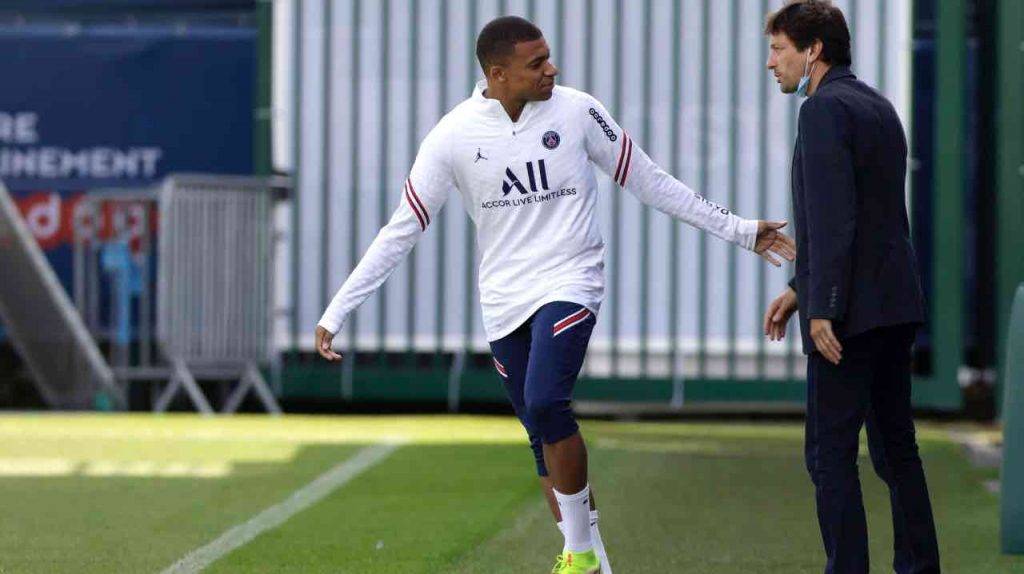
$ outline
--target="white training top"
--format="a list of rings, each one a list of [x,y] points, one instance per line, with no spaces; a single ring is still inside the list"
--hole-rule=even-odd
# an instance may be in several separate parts
[[[476,229],[476,238],[481,254],[479,278],[483,321],[488,341],[498,340],[514,331],[544,304],[558,300],[579,303],[596,314],[604,295],[604,243],[596,224],[597,186],[594,164],[645,204],[751,251],[756,241],[757,221],[744,219],[702,197],[655,165],[592,95],[557,85],[550,100],[527,102],[517,122],[512,122],[499,100],[484,98],[485,82],[479,82],[472,96],[445,115],[423,141],[404,189],[399,206],[330,303],[318,324],[336,334],[349,314],[384,282],[435,218],[453,189],[459,190]]]

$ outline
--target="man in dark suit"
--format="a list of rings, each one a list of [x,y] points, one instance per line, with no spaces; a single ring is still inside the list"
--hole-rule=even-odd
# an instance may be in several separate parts
[[[771,39],[768,66],[785,92],[809,97],[801,108],[792,169],[792,189],[798,249],[796,275],[789,288],[771,303],[764,317],[766,335],[774,341],[783,338],[789,317],[799,308],[804,350],[809,356],[805,459],[815,488],[818,519],[827,558],[826,573],[867,573],[869,568],[866,520],[857,468],[859,431],[866,422],[873,468],[889,487],[895,536],[893,568],[899,574],[940,572],[935,530],[923,467],[918,454],[911,408],[911,350],[917,326],[924,320],[924,306],[905,206],[906,141],[899,118],[889,101],[850,72],[850,35],[842,12],[826,0],[795,0],[768,17],[765,33]]]

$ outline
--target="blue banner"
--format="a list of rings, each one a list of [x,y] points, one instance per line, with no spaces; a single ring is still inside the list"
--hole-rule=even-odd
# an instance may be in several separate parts
[[[178,11],[241,10],[252,10],[256,4],[256,0],[6,0],[0,6],[0,10],[11,11],[37,12],[78,10],[111,12],[119,10],[155,10]]]
[[[255,75],[255,31],[246,29],[190,28],[183,32],[167,26],[125,27],[97,26],[70,35],[62,26],[21,26],[0,31],[0,76],[6,79],[0,94],[0,176],[13,191],[48,189],[60,191],[108,186],[137,185],[176,171],[250,173],[252,168],[252,116]]]
[[[14,196],[28,224],[67,289],[71,289],[72,218],[82,193],[98,188],[147,186],[174,172],[252,173],[253,111],[256,71],[256,30],[251,28],[192,25],[182,28],[171,25],[103,25],[81,26],[23,24],[0,28],[0,76],[4,79],[0,97],[0,177]],[[109,222],[96,222],[98,229],[109,228]]]

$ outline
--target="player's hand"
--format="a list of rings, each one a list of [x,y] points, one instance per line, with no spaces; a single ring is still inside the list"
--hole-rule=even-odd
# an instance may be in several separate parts
[[[754,250],[758,254],[776,267],[781,267],[782,263],[771,254],[776,254],[789,261],[793,261],[796,256],[796,245],[793,239],[778,230],[786,226],[786,221],[779,222],[758,220],[758,230]]]
[[[838,365],[841,359],[842,347],[833,332],[831,319],[810,319],[810,335],[815,344],[817,350],[831,363]]]
[[[774,299],[769,306],[764,316],[764,331],[766,336],[773,341],[778,341],[784,338],[788,322],[793,314],[798,309],[798,305],[796,293],[792,288],[787,287],[784,292]]]
[[[321,356],[330,361],[338,361],[342,359],[342,356],[331,349],[334,334],[317,324],[316,331],[316,347],[317,351]]]

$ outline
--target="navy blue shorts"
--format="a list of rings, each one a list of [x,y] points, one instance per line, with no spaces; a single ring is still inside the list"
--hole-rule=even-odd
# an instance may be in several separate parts
[[[577,433],[578,427],[571,409],[572,392],[584,359],[596,318],[590,310],[580,304],[560,301],[546,304],[514,332],[499,340],[490,342],[496,370],[501,377],[514,410],[527,431],[536,462],[538,475],[548,475],[543,457],[542,444],[556,443]]]

